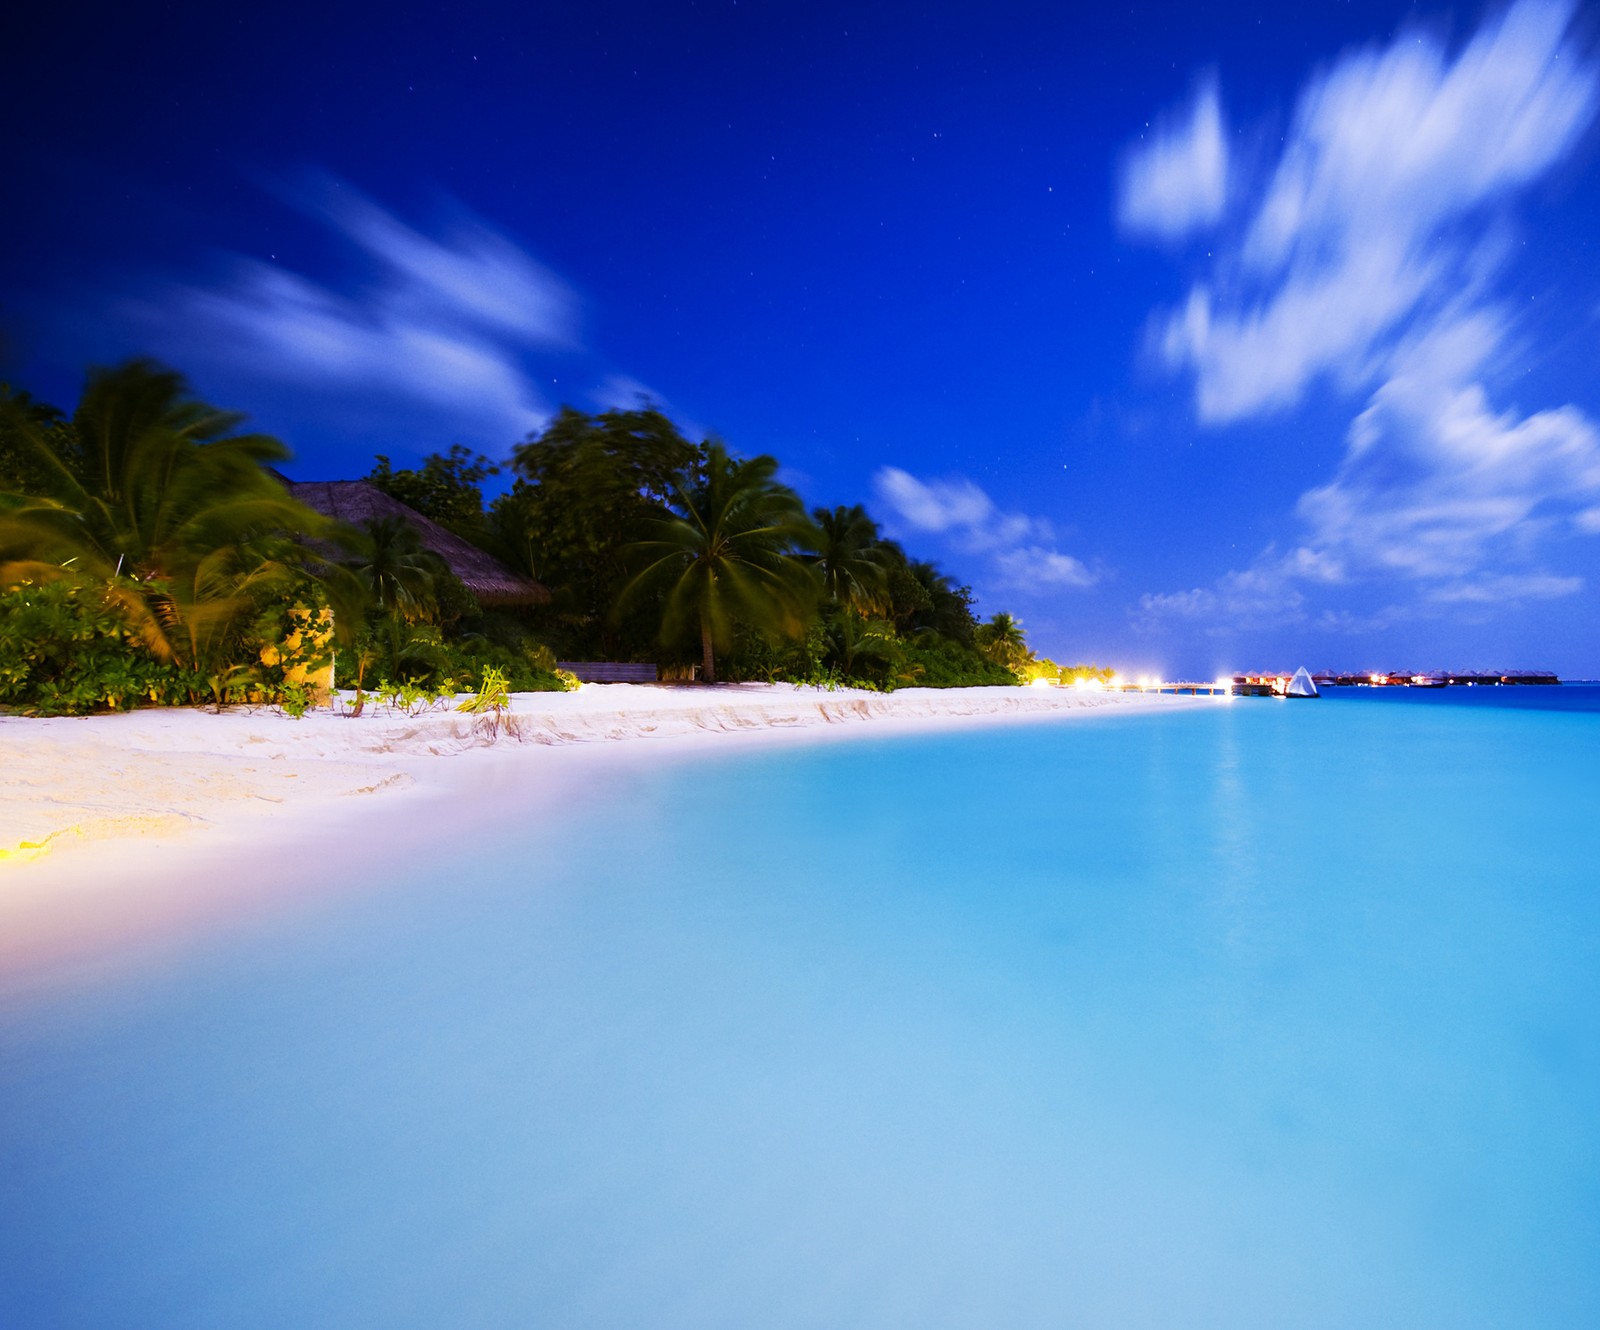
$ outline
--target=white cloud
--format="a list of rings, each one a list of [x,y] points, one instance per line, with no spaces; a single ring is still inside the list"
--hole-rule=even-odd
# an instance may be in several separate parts
[[[1194,287],[1183,310],[1168,319],[1161,336],[1161,350],[1170,366],[1195,368],[1197,407],[1201,420],[1222,424],[1255,413],[1295,405],[1310,379],[1322,373],[1357,381],[1371,377],[1375,343],[1428,292],[1441,273],[1435,260],[1409,256],[1381,238],[1342,257],[1336,268],[1293,271],[1269,301],[1244,310],[1227,308],[1210,286]]]
[[[963,477],[926,481],[896,467],[883,467],[874,476],[874,489],[892,513],[891,524],[917,532],[941,535],[962,551],[987,554],[999,583],[1021,590],[1068,587],[1081,588],[1094,584],[1100,576],[1077,559],[1053,548],[1051,526],[1043,519],[1002,511],[978,485]]]
[[[1271,553],[1211,588],[1145,597],[1145,616],[1259,622],[1264,607],[1250,587],[1405,581],[1434,606],[1572,594],[1583,582],[1538,567],[1541,544],[1555,532],[1600,534],[1600,430],[1573,405],[1523,413],[1495,408],[1487,385],[1510,334],[1510,320],[1493,294],[1505,261],[1507,210],[1515,195],[1569,153],[1594,114],[1600,82],[1568,34],[1572,5],[1523,0],[1480,29],[1454,57],[1426,34],[1408,33],[1386,47],[1345,55],[1301,93],[1282,151],[1238,235],[1216,244],[1213,270],[1159,326],[1156,343],[1169,365],[1193,371],[1198,415],[1213,425],[1293,407],[1315,380],[1367,395],[1331,479],[1301,495],[1296,511],[1305,531],[1289,556]],[[1318,622],[1330,627],[1358,620],[1329,610]]]
[[[509,441],[540,425],[550,411],[526,364],[529,352],[576,345],[576,300],[566,284],[507,239],[481,223],[464,220],[436,239],[425,235],[345,186],[324,182],[295,200],[378,266],[376,282],[351,295],[272,263],[235,258],[224,281],[210,287],[177,285],[134,309],[134,317],[157,343],[187,364],[221,360],[231,368],[246,364],[254,375],[339,396],[425,408],[448,417],[453,428],[486,440]]]
[[[1201,418],[1221,422],[1296,403],[1312,379],[1324,374],[1368,375],[1381,372],[1383,354],[1411,316],[1427,316],[1433,301],[1459,295],[1479,256],[1465,234],[1485,205],[1502,201],[1564,157],[1592,116],[1596,99],[1595,75],[1566,36],[1571,6],[1525,0],[1481,30],[1452,63],[1439,43],[1423,35],[1404,35],[1386,49],[1351,54],[1309,85],[1301,96],[1282,155],[1239,245],[1221,251],[1214,281],[1196,286],[1182,310],[1168,319],[1159,343],[1170,365],[1193,369]]]
[[[1097,579],[1096,575],[1077,559],[1054,550],[1035,545],[996,553],[994,563],[1009,584],[1020,587],[1056,586],[1081,588],[1092,585]]]
[[[1168,593],[1148,593],[1141,597],[1139,605],[1142,627],[1155,629],[1163,620],[1180,619],[1199,624],[1212,634],[1299,622],[1305,618],[1305,597],[1292,583],[1293,556],[1287,561],[1274,557],[1270,550],[1249,569],[1227,573],[1212,586]]]
[[[1390,606],[1369,614],[1356,614],[1346,610],[1325,609],[1315,620],[1315,627],[1323,632],[1354,636],[1381,631],[1390,627],[1398,620],[1407,617],[1398,606]]]
[[[396,304],[511,333],[533,344],[568,346],[576,345],[576,299],[564,282],[501,235],[479,222],[463,221],[440,240],[429,239],[351,189],[343,188],[331,193],[319,211],[346,237],[387,264],[399,280],[388,296]]]
[[[178,288],[156,308],[145,310],[145,321],[158,324],[186,345],[186,358],[202,361],[220,352],[265,377],[335,392],[378,391],[389,397],[465,414],[490,433],[516,437],[538,424],[549,412],[510,348],[471,329],[416,320],[387,307],[350,299],[297,275],[259,263],[240,260],[221,289]]]
[[[924,481],[897,467],[883,467],[875,476],[874,484],[881,498],[891,506],[901,522],[916,530],[946,534],[956,538],[964,548],[978,550],[1017,545],[1034,535],[1048,536],[1048,526],[1024,515],[1003,513],[980,487],[965,478]]]
[[[1426,343],[1396,363],[1395,372],[1352,425],[1345,457],[1332,481],[1303,494],[1297,510],[1309,529],[1309,544],[1327,557],[1371,573],[1443,580],[1469,573],[1489,559],[1517,561],[1557,514],[1581,523],[1580,504],[1600,494],[1600,433],[1580,411],[1568,406],[1524,416],[1493,412],[1481,384],[1461,381],[1430,363],[1430,347]],[[1451,341],[1456,330],[1446,327],[1438,336]]]
[[[1585,584],[1581,577],[1540,574],[1484,574],[1474,579],[1451,583],[1435,588],[1430,598],[1439,603],[1470,603],[1498,605],[1520,600],[1562,598],[1581,591]]]
[[[1222,217],[1227,200],[1228,153],[1218,90],[1214,79],[1202,86],[1182,123],[1158,125],[1151,138],[1129,151],[1121,173],[1118,212],[1119,221],[1126,230],[1174,240],[1192,231],[1213,225]]]
[[[1187,591],[1164,593],[1145,593],[1140,600],[1140,608],[1149,615],[1190,619],[1208,618],[1216,614],[1220,601],[1218,594],[1212,590],[1198,587]]]
[[[1523,0],[1480,31],[1452,63],[1438,43],[1420,34],[1404,34],[1386,49],[1347,55],[1302,95],[1282,158],[1245,241],[1246,258],[1266,270],[1377,234],[1421,239],[1463,212],[1536,178],[1566,152],[1591,115],[1595,94],[1592,75],[1566,36],[1572,5]]]

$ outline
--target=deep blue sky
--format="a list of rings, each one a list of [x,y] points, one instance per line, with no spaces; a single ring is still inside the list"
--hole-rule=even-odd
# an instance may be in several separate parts
[[[865,502],[889,529],[975,587],[983,610],[1013,609],[1044,653],[1178,675],[1274,666],[1536,666],[1600,674],[1600,419],[1596,15],[1590,8],[1365,5],[858,5],[659,0],[644,4],[315,8],[172,5],[9,17],[0,110],[10,169],[0,224],[0,374],[69,406],[86,364],[152,353],[296,448],[298,476],[359,476],[379,450],[403,463],[459,440],[498,457],[563,401],[591,410],[649,392],[690,430],[718,432],[739,452],[774,452],[813,503]]]

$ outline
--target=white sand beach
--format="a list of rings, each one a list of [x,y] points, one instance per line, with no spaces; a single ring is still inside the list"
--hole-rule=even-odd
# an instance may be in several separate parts
[[[678,761],[758,743],[799,742],[1057,718],[1119,715],[1223,704],[1224,699],[1041,688],[906,689],[890,694],[781,685],[663,686],[587,685],[575,693],[517,694],[502,717],[473,716],[442,707],[410,715],[370,703],[359,718],[320,709],[295,720],[271,708],[155,709],[86,718],[0,717],[6,791],[0,805],[0,971],[70,953],[98,950],[133,931],[159,933],[173,922],[321,881],[342,880],[391,858],[469,833],[513,809],[519,817],[552,815],[569,799],[603,797],[605,771],[618,763]]]

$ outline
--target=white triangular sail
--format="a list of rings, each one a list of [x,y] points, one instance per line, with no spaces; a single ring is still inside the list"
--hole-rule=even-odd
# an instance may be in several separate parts
[[[1304,698],[1315,698],[1319,696],[1318,690],[1308,671],[1305,667],[1300,667],[1287,685],[1286,696]]]

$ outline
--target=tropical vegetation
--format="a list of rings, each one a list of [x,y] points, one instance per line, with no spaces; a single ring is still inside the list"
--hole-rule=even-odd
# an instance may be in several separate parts
[[[504,466],[456,444],[405,469],[378,455],[366,481],[547,589],[546,604],[485,608],[405,518],[389,515],[350,527],[298,503],[275,468],[290,461],[288,448],[195,398],[177,373],[144,360],[92,371],[70,416],[21,392],[0,387],[0,706],[44,713],[76,713],[154,704],[266,702],[301,711],[336,667],[339,685],[422,698],[469,691],[474,709],[493,711],[511,691],[572,686],[556,659],[653,660],[670,676],[892,687],[1006,684],[1072,674],[1031,654],[1020,621],[1003,611],[980,623],[968,588],[887,538],[862,505],[806,508],[772,456],[739,457],[716,439],[693,443],[653,405],[589,415],[569,407],[512,449]],[[483,485],[505,472],[502,492],[487,498]]]

